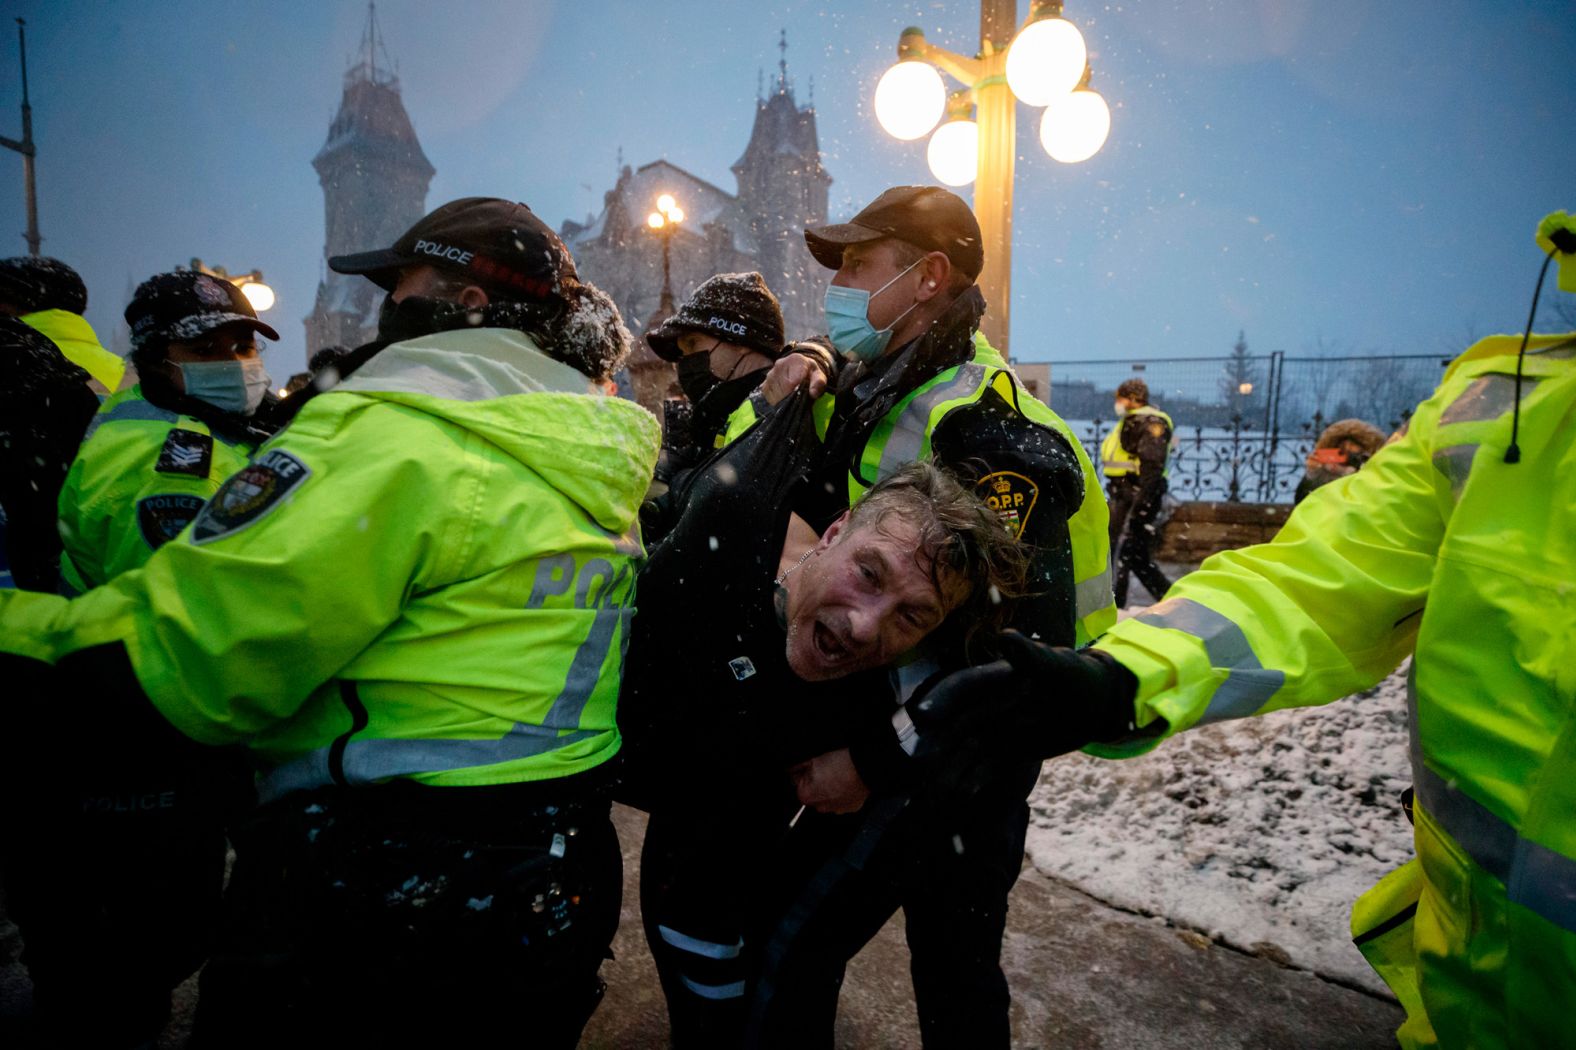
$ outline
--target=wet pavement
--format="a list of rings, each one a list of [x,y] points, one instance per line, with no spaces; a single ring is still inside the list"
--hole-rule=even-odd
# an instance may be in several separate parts
[[[1362,1050],[1392,1047],[1402,1012],[1393,1003],[1216,944],[1197,933],[1114,908],[1027,868],[1013,892],[1002,961],[1012,990],[1013,1046],[1022,1048],[1228,1050],[1307,1048]],[[668,1045],[664,1004],[638,916],[637,866],[646,818],[636,810],[614,808],[625,855],[624,919],[614,946],[616,959],[602,967],[609,993],[584,1033],[582,1048],[660,1048]],[[900,915],[890,922],[850,966],[837,1027],[837,1047],[880,1049],[920,1046]],[[27,1009],[31,990],[15,955],[19,945],[14,927],[0,919],[0,1033],[8,1030]],[[160,1050],[179,1050],[185,1043],[196,998],[194,979],[177,991],[175,1017],[158,1044]]]

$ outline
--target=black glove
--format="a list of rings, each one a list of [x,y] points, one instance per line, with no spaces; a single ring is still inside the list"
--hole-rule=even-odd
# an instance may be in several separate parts
[[[1080,651],[1033,642],[1016,631],[1004,632],[999,641],[1005,660],[960,671],[941,679],[909,703],[910,714],[921,737],[915,758],[951,751],[966,741],[991,739],[1010,749],[1047,758],[1078,749],[1090,743],[1120,739],[1135,734],[1133,701],[1139,685],[1135,676],[1109,656],[1096,650]],[[1164,722],[1145,729],[1144,733],[1164,731]]]
[[[1025,683],[1028,703],[1018,705],[1014,712],[1020,716],[1018,731],[1030,737],[1045,758],[1074,750],[1091,743],[1115,741],[1136,734],[1157,735],[1166,728],[1162,719],[1140,731],[1135,724],[1134,702],[1139,684],[1135,675],[1109,655],[1096,649],[1073,650],[1032,641],[1017,631],[1008,630],[999,637],[1003,656]]]

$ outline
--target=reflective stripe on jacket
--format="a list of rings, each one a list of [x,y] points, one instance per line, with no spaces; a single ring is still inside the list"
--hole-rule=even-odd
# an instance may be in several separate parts
[[[59,525],[63,546],[61,570],[64,584],[79,593],[143,564],[154,550],[180,532],[223,481],[246,464],[251,445],[227,443],[199,419],[161,408],[144,399],[140,383],[109,398],[91,422],[59,496]],[[183,443],[180,430],[192,439]]]
[[[101,393],[108,394],[118,391],[125,376],[126,364],[121,358],[102,346],[89,323],[82,316],[63,310],[53,309],[21,315],[19,319],[52,340],[67,359],[85,370],[103,388]]]
[[[1360,472],[1312,493],[1271,544],[1218,554],[1176,585],[1166,600],[1116,627],[1098,643],[1140,679],[1136,716],[1142,726],[1164,717],[1172,734],[1196,724],[1331,700],[1370,687],[1413,654],[1409,693],[1416,846],[1423,880],[1411,926],[1418,994],[1414,1014],[1399,1034],[1404,1045],[1489,1048],[1571,1045],[1570,1004],[1576,1000],[1576,645],[1576,336],[1536,336],[1528,347],[1521,390],[1518,464],[1503,462],[1511,434],[1518,336],[1483,339],[1453,364],[1436,395],[1419,407],[1404,437],[1381,451]],[[1372,900],[1357,925],[1371,927],[1383,904]],[[1092,749],[1111,756],[1132,752],[1115,746]]]
[[[439,785],[481,785],[562,777],[599,766],[619,750],[615,710],[640,548],[635,516],[656,458],[660,433],[654,418],[634,403],[603,396],[586,376],[548,357],[520,332],[481,328],[435,334],[388,347],[339,385],[309,402],[288,429],[260,448],[251,465],[225,483],[187,532],[155,553],[145,566],[69,602],[48,596],[0,597],[5,649],[49,660],[88,645],[123,640],[141,685],[166,718],[188,736],[206,743],[246,742],[271,769],[262,783],[266,797],[331,782],[364,783],[397,776]]]
[[[1119,477],[1138,472],[1139,459],[1123,447],[1121,439],[1126,417],[1154,414],[1164,420],[1169,431],[1174,435],[1174,427],[1168,414],[1152,406],[1144,405],[1129,410],[1128,416],[1117,420],[1113,428],[1100,445],[1103,474],[1107,477]],[[1175,447],[1175,439],[1173,435],[1167,445],[1166,472],[1169,476],[1171,455]]]

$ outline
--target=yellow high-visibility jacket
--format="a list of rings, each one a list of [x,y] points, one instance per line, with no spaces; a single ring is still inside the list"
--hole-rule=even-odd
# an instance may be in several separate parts
[[[1518,464],[1503,461],[1511,438],[1518,335],[1486,338],[1457,359],[1433,397],[1418,408],[1404,437],[1379,453],[1360,471],[1315,491],[1271,543],[1216,555],[1174,587],[1165,601],[1115,627],[1097,644],[1139,677],[1136,713],[1140,726],[1165,718],[1168,734],[1209,722],[1329,701],[1372,686],[1412,654],[1409,694],[1417,866],[1385,881],[1359,903],[1352,925],[1358,939],[1409,1011],[1402,1044],[1483,1049],[1576,1046],[1576,626],[1576,335],[1533,337],[1526,355],[1521,393]],[[1120,757],[1129,747],[1096,747],[1095,752]]]
[[[440,786],[466,786],[545,780],[586,771],[613,757],[621,744],[614,716],[641,547],[635,515],[658,453],[659,426],[634,403],[602,395],[591,379],[540,351],[527,335],[506,329],[477,328],[433,334],[389,346],[336,387],[309,402],[286,430],[260,447],[251,464],[229,478],[180,536],[153,553],[146,563],[77,598],[0,592],[0,650],[49,662],[90,646],[123,643],[141,688],[170,724],[202,744],[246,743],[264,765],[263,798],[334,783],[361,784],[399,777]]]

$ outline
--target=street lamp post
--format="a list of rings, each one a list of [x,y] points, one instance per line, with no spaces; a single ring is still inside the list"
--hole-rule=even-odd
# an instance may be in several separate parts
[[[672,236],[684,219],[684,214],[672,194],[664,193],[657,198],[656,209],[647,216],[647,226],[662,237],[663,263],[663,281],[659,310],[666,315],[671,315],[675,309],[671,287],[670,270],[670,251]]]
[[[275,305],[276,297],[271,287],[264,283],[262,272],[256,269],[247,273],[229,274],[223,266],[208,266],[197,258],[192,258],[189,270],[219,278],[238,286],[255,311],[260,313],[270,309]]]
[[[1083,35],[1062,16],[1062,0],[1031,0],[1029,18],[1018,28],[1015,0],[981,0],[979,55],[971,58],[928,43],[919,27],[905,28],[898,43],[898,62],[883,75],[874,95],[877,118],[888,132],[901,139],[918,139],[932,130],[945,112],[948,119],[937,128],[927,151],[932,171],[940,181],[956,187],[974,181],[974,212],[981,226],[984,266],[978,282],[990,308],[982,322],[988,340],[1006,354],[1010,325],[1012,204],[1016,143],[1016,101],[1047,107],[1038,133],[1043,147],[1057,161],[1076,164],[1098,152],[1109,131],[1110,111],[1100,96],[1088,88],[1090,73]],[[937,67],[964,85],[949,96]]]
[[[36,146],[32,137],[31,110],[28,89],[25,42],[25,21],[20,17],[16,19],[18,25],[22,92],[21,116],[22,124],[22,139],[17,141],[0,135],[0,144],[23,155],[26,208],[28,225],[25,240],[29,248],[29,254],[36,257],[40,254],[41,240],[38,225],[35,173]]]

